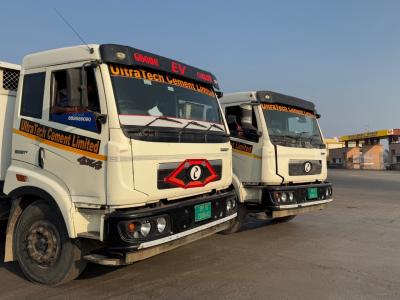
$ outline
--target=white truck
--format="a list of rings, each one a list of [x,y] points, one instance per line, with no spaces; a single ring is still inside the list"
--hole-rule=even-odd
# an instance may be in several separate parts
[[[232,173],[232,155],[228,129],[216,96],[221,94],[215,77],[210,73],[164,57],[123,45],[106,44],[69,47],[31,54],[23,59],[17,93],[15,82],[11,89],[7,89],[7,72],[19,73],[19,67],[0,63],[3,87],[0,97],[1,151],[2,213],[8,217],[5,251],[5,262],[17,260],[26,277],[35,282],[51,285],[60,284],[77,277],[89,261],[105,265],[123,265],[138,261],[206,236],[229,228],[237,215],[236,197],[231,187]]]
[[[4,184],[4,179],[6,175],[6,171],[11,162],[11,147],[12,131],[15,103],[15,99],[17,91],[20,72],[20,66],[15,64],[0,61],[0,135],[1,139],[0,150],[0,221],[7,220],[11,204],[8,198],[2,192]]]
[[[317,120],[319,117],[312,102],[289,96],[269,91],[251,91],[227,94],[220,99],[230,131],[233,150],[233,185],[240,203],[238,209],[238,218],[225,233],[232,233],[239,230],[247,214],[250,213],[261,218],[271,218],[277,221],[289,221],[297,215],[306,212],[324,209],[332,199],[332,186],[327,180],[327,152]]]

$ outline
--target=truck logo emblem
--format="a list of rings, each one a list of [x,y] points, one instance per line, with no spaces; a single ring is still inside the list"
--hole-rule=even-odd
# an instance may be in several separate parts
[[[164,178],[164,182],[186,189],[189,188],[202,187],[213,181],[218,180],[219,176],[208,160],[204,159],[187,159],[178,166],[174,171]]]
[[[308,173],[311,171],[312,167],[312,166],[311,162],[306,162],[304,165],[304,170],[307,174]]]
[[[80,164],[81,165],[91,167],[95,169],[95,170],[99,170],[102,169],[102,161],[98,161],[88,158],[84,156],[77,159],[77,160]]]
[[[189,175],[191,180],[195,181],[199,179],[202,175],[202,170],[200,166],[198,165],[194,165],[190,168]]]

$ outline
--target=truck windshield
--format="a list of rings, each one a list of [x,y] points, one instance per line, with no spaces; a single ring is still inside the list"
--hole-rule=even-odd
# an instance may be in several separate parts
[[[179,128],[184,126],[191,120],[200,121],[204,126],[195,126],[196,122],[189,124],[191,129],[206,130],[212,124],[222,124],[221,116],[218,103],[213,90],[209,87],[205,85],[185,79],[179,78],[168,74],[150,70],[121,67],[110,65],[110,72],[119,115],[121,124],[126,125],[144,126],[148,125],[160,127],[172,127]],[[178,119],[182,122],[168,122],[168,118],[160,118],[156,121],[152,123],[153,118],[161,116]],[[216,131],[215,127],[209,131]]]
[[[277,105],[264,104],[262,106],[270,139],[273,144],[290,147],[305,148],[324,148],[325,146],[323,142],[317,121],[315,115],[309,112],[303,111],[299,109],[294,109],[289,107]]]

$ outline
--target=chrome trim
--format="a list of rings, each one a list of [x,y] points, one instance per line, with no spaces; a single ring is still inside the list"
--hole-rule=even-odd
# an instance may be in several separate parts
[[[305,203],[295,204],[281,205],[277,207],[280,209],[288,209],[293,208],[304,207],[321,204],[328,203],[334,200],[333,199],[333,198],[324,200],[309,202]]]
[[[170,159],[184,160],[188,158],[186,154],[177,154],[175,155],[133,155],[132,160],[133,158],[133,161],[156,160],[160,161],[161,160],[172,160]],[[202,157],[206,157],[210,158],[207,160],[214,160],[220,158],[224,158],[229,154],[227,153],[202,153],[201,155]],[[195,154],[197,155],[191,155],[196,157],[199,155]]]
[[[102,215],[100,221],[100,241],[103,242],[104,240],[104,225],[105,215]]]

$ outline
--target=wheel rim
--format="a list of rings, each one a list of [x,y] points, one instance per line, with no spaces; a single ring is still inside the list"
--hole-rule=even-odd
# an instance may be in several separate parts
[[[26,250],[29,257],[34,263],[42,267],[49,267],[57,260],[59,252],[60,247],[59,242],[59,237],[58,232],[54,225],[48,222],[44,221],[40,221],[33,224],[30,229],[26,237]]]

